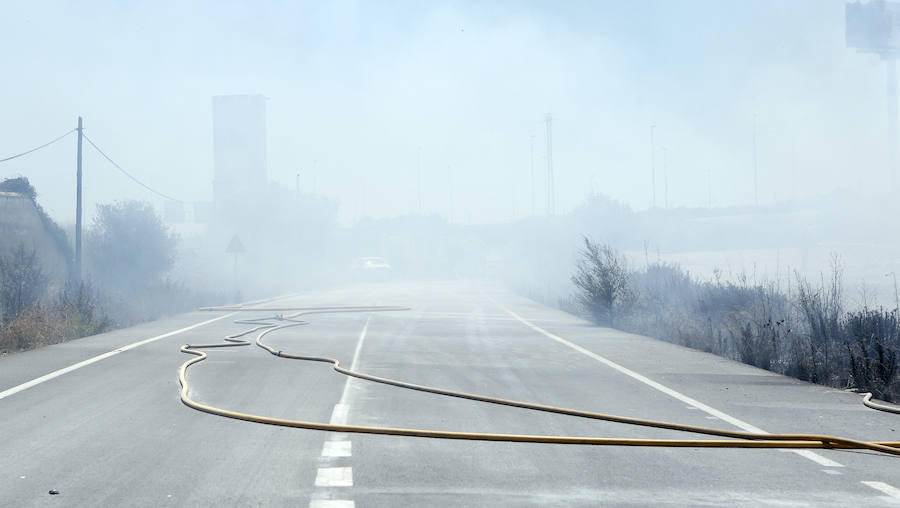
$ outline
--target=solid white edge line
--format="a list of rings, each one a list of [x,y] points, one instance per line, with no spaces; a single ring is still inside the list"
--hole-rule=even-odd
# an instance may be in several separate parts
[[[794,453],[825,467],[844,467],[842,464],[827,458],[817,453],[807,450],[782,450],[784,451]]]
[[[572,342],[551,333],[531,323],[503,305],[497,304],[508,313],[527,326],[553,340],[565,345],[657,390],[731,424],[748,432],[768,434],[768,432],[698,401],[688,396],[661,384]],[[789,450],[805,458],[826,467],[845,467],[839,463],[809,450]]]
[[[234,315],[236,313],[230,313],[215,318],[170,332],[133,343],[99,355],[66,367],[60,369],[0,392],[0,400],[55,378],[118,354],[152,342],[176,335]]]
[[[896,488],[886,483],[878,481],[861,481],[861,483],[865,485],[881,492],[893,498],[900,500],[900,489]]]

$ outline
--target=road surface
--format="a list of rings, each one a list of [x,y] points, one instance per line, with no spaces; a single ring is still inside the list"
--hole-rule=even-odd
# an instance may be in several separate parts
[[[177,370],[190,356],[178,351],[182,344],[221,342],[223,337],[249,328],[227,313],[198,311],[0,359],[0,506],[264,506],[357,507],[380,506],[900,506],[900,458],[862,451],[639,448],[459,441],[337,433],[267,426],[200,413],[180,403]],[[570,315],[481,282],[445,282],[373,284],[290,296],[260,306],[408,305],[409,311],[306,316],[310,324],[269,334],[266,342],[286,352],[334,357],[358,371],[443,388],[606,413],[739,430],[832,434],[867,440],[900,441],[900,416],[864,408],[858,395],[800,382],[715,356],[589,324]],[[191,396],[201,402],[232,410],[274,417],[348,424],[501,433],[687,439],[700,436],[529,411],[411,391],[335,374],[330,365],[282,359],[251,346],[209,350],[209,359],[188,369]],[[262,310],[241,317],[272,316]]]

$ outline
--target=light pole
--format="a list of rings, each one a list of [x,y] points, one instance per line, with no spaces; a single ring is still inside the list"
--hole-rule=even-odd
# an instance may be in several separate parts
[[[421,216],[422,213],[422,204],[421,181],[421,146],[417,146],[417,191],[418,211]]]
[[[547,195],[548,215],[554,215],[556,206],[556,196],[555,179],[553,165],[552,142],[552,117],[550,113],[545,114],[546,139],[547,165],[547,178],[548,182]]]
[[[898,288],[897,283],[896,272],[892,271],[884,276],[891,276],[893,279],[894,292],[895,300],[895,311],[900,312],[900,293],[898,293]]]
[[[75,241],[75,281],[80,284],[82,280],[82,218],[83,214],[82,199],[82,153],[83,121],[80,115],[77,120],[77,136],[76,185],[76,218]]]
[[[847,47],[862,52],[877,54],[884,62],[886,67],[887,121],[889,189],[893,195],[897,193],[898,141],[897,120],[896,61],[900,54],[900,25],[895,21],[900,13],[900,4],[893,1],[871,1],[867,3],[857,2],[845,4],[845,38]]]
[[[759,206],[758,191],[758,174],[757,151],[757,118],[754,112],[753,119],[752,141],[753,151],[754,193],[754,204],[757,208]]]
[[[535,188],[534,165],[534,142],[535,136],[531,134],[530,139],[530,153],[531,187],[531,216],[535,215]]]
[[[668,209],[669,205],[668,198],[668,183],[667,160],[667,148],[663,146],[663,160],[664,182],[664,208]]]
[[[655,168],[655,152],[654,133],[655,127],[655,124],[650,126],[650,144],[651,166],[651,174],[652,196],[652,207],[655,208],[656,206]]]

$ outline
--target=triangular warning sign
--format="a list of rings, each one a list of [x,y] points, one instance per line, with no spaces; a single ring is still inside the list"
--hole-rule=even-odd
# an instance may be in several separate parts
[[[245,252],[245,248],[236,233],[230,241],[225,251],[227,253],[241,253]]]

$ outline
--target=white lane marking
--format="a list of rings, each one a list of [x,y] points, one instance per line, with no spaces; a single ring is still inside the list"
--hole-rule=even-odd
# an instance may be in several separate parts
[[[347,457],[351,456],[352,445],[351,441],[333,441],[325,441],[321,454],[322,457]]]
[[[818,464],[825,467],[844,467],[843,465],[814,452],[807,450],[782,450],[784,451],[794,453],[800,456],[817,463]]]
[[[833,469],[823,469],[822,472],[832,475],[842,475],[843,473]]]
[[[355,508],[355,504],[353,500],[346,500],[324,499],[315,499],[310,502],[309,507],[312,508]]]
[[[352,467],[328,467],[318,469],[314,485],[318,487],[349,487],[353,485],[352,478]],[[343,433],[331,435],[331,439],[324,442],[321,457],[350,457],[352,453],[352,444]],[[345,383],[339,402],[335,405],[329,423],[336,425],[347,425],[349,410],[350,386],[353,378],[348,376]],[[315,499],[310,502],[310,508],[354,508],[355,504],[353,500]],[[356,345],[349,369],[354,371],[358,364],[362,347],[366,337],[371,317],[371,313],[367,318]]]
[[[349,408],[346,404],[338,403],[334,407],[329,423],[333,425],[345,425],[347,424]]]
[[[352,467],[327,467],[325,468],[319,468],[317,474],[315,481],[315,486],[320,487],[348,487],[353,485],[352,476]]]
[[[361,332],[350,364],[350,370],[356,370],[357,368],[362,347],[366,337],[369,324],[371,317],[371,313],[367,318],[367,319]],[[353,378],[348,376],[341,397],[340,403],[346,403],[348,396],[350,383]]]
[[[530,328],[544,335],[553,340],[565,345],[657,390],[694,407],[710,415],[718,418],[748,432],[763,434],[769,434],[766,431],[725,413],[677,391],[665,386],[593,352],[581,346],[549,332],[533,324],[506,307],[501,305],[505,311]],[[808,450],[789,450],[805,458],[827,467],[845,467],[839,463]]]
[[[215,318],[170,332],[133,343],[74,364],[52,372],[16,386],[0,392],[0,399],[2,399],[30,388],[55,378],[126,351],[136,348],[140,346],[197,328],[216,321],[230,317],[237,313],[230,313]]]
[[[900,489],[897,488],[883,482],[875,481],[862,481],[861,483],[865,485],[881,492],[895,499],[900,500]]]
[[[348,402],[351,383],[354,378],[348,375],[339,401],[334,407],[330,421],[331,424],[338,425],[346,425],[348,420],[349,406]],[[361,332],[353,354],[350,366],[350,370],[356,370],[362,347],[366,337],[371,315],[369,315]]]

